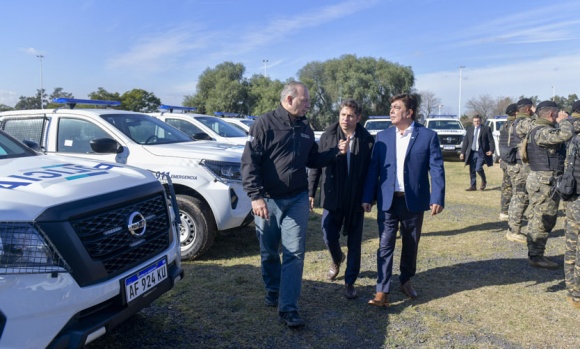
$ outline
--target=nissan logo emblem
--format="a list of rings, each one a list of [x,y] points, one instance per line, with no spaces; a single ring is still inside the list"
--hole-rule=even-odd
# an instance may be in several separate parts
[[[146,220],[144,216],[138,212],[134,212],[129,216],[128,221],[128,225],[127,227],[129,231],[132,235],[136,237],[140,237],[145,234],[146,228]]]

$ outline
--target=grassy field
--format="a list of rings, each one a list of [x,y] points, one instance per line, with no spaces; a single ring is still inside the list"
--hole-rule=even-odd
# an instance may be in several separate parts
[[[330,260],[320,233],[320,208],[312,212],[309,227],[302,296],[300,303],[301,313],[307,323],[303,329],[292,330],[277,322],[277,310],[263,306],[264,291],[259,268],[259,249],[253,225],[220,235],[211,250],[199,260],[184,263],[186,277],[170,292],[117,329],[91,344],[91,348],[422,348],[580,348],[579,330],[580,312],[566,303],[563,270],[540,270],[527,266],[527,248],[523,245],[507,241],[504,236],[508,223],[498,221],[502,171],[497,165],[486,169],[488,176],[488,190],[466,193],[469,182],[468,170],[462,163],[445,161],[447,183],[446,204],[443,214],[433,217],[426,215],[419,251],[417,275],[412,279],[420,297],[415,300],[407,299],[398,289],[400,240],[397,241],[393,287],[390,297],[391,307],[381,309],[367,305],[367,301],[374,296],[376,277],[376,251],[378,240],[375,210],[367,215],[365,223],[361,274],[357,283],[359,298],[348,301],[343,295],[344,284],[343,269],[336,282],[326,281],[325,276]],[[548,242],[546,255],[559,262],[563,262],[564,243],[563,216],[561,216]]]

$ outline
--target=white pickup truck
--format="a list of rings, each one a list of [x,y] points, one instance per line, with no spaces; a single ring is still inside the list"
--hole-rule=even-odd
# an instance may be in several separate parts
[[[72,156],[126,164],[146,169],[159,174],[167,174],[173,182],[181,220],[180,233],[182,259],[190,260],[202,254],[212,245],[217,232],[242,226],[251,222],[251,201],[242,188],[240,167],[243,146],[219,143],[212,141],[194,141],[187,135],[160,120],[146,114],[112,109],[74,109],[75,104],[87,104],[109,106],[119,105],[116,102],[59,98],[53,102],[68,104],[72,109],[63,108],[39,110],[19,110],[0,113],[0,128],[20,140],[29,140],[40,144],[42,151],[47,154],[64,154]]]
[[[424,126],[434,130],[438,135],[441,151],[444,156],[458,156],[461,152],[462,144],[466,131],[459,119],[456,115],[430,115],[425,121]]]
[[[40,155],[0,130],[0,348],[79,348],[106,333],[171,289],[183,276],[180,259],[180,253],[176,214],[168,203],[166,191],[157,178],[148,171],[117,164],[68,157]]]

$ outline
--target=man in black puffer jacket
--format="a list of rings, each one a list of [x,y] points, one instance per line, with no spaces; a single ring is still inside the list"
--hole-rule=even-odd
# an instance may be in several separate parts
[[[265,302],[267,306],[278,307],[280,321],[291,327],[304,327],[304,321],[298,313],[298,301],[300,296],[305,252],[306,233],[309,215],[307,166],[311,168],[326,166],[346,152],[348,141],[341,141],[333,148],[320,153],[314,139],[314,134],[307,122],[305,115],[310,107],[310,95],[306,86],[299,82],[291,82],[283,88],[279,107],[275,110],[258,117],[251,129],[242,157],[241,166],[243,187],[252,201],[252,210],[260,247],[262,276],[266,290]],[[282,261],[279,252],[282,245]]]

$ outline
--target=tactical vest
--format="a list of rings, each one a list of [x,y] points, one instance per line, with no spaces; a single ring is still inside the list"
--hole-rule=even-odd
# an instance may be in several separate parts
[[[510,140],[509,130],[510,132],[510,126],[514,124],[515,120],[513,121],[506,121],[500,129],[499,142],[499,148],[500,156],[504,162],[506,153],[510,152],[510,148],[517,147],[517,144],[513,135],[513,133]]]
[[[564,168],[564,163],[566,155],[565,152],[565,147],[561,144],[548,146],[547,148],[538,146],[535,141],[535,135],[537,131],[546,126],[539,126],[531,130],[529,135],[530,139],[527,145],[527,151],[530,170],[535,171],[553,171],[562,172]]]
[[[576,182],[576,194],[580,194],[580,148],[579,150],[580,144],[580,136],[576,135],[568,142],[568,147],[576,147],[576,152],[570,155],[573,157],[570,159],[567,158],[568,166],[572,166],[572,173],[574,178]]]

